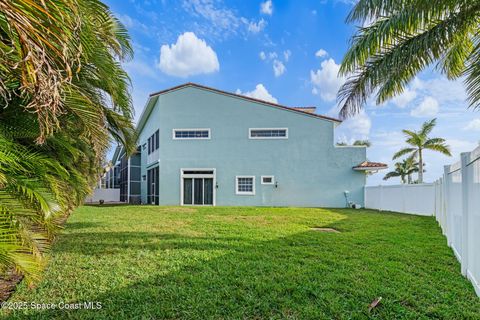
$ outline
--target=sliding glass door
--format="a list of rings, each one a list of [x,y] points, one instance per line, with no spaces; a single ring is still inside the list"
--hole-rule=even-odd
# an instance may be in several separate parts
[[[188,205],[213,205],[213,178],[184,178],[183,187],[183,204]]]
[[[201,170],[195,169],[197,170],[182,170],[182,205],[214,205],[214,170],[210,169]]]

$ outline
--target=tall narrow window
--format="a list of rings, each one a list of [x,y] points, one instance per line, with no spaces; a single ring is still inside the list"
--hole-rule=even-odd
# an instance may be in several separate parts
[[[156,150],[159,149],[159,131],[158,129],[155,133],[148,138],[148,154],[150,154]]]

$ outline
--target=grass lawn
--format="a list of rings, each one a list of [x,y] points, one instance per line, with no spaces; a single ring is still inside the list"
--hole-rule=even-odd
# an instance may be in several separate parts
[[[48,303],[98,301],[103,305],[100,310],[2,310],[2,316],[20,319],[51,319],[55,318],[88,319],[289,319],[409,318],[479,319],[480,315],[480,301],[469,282],[460,275],[460,267],[433,218],[362,210],[339,209],[188,207],[120,206],[85,206],[78,209],[69,219],[64,233],[56,243],[43,280],[33,290],[22,284],[9,302]],[[315,226],[333,227],[342,233],[327,233],[310,230]],[[367,311],[368,304],[380,296],[384,299],[371,313]]]

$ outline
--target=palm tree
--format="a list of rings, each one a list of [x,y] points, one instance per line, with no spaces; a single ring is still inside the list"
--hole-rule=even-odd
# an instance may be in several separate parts
[[[424,122],[420,130],[419,131],[403,130],[403,132],[406,136],[406,142],[411,146],[402,149],[393,155],[393,159],[396,159],[405,155],[409,155],[410,157],[418,160],[418,183],[423,183],[423,174],[424,170],[423,155],[423,151],[427,149],[428,150],[436,151],[448,156],[451,156],[449,146],[445,144],[445,139],[441,138],[430,138],[429,135],[436,124],[436,119]]]
[[[59,223],[76,207],[81,204],[102,173],[102,163],[112,138],[124,144],[125,148],[130,151],[134,149],[136,140],[132,123],[132,106],[128,89],[130,82],[120,63],[133,55],[127,32],[106,6],[98,0],[67,0],[45,1],[17,0],[0,2],[0,274],[13,270],[23,273],[29,282],[37,279],[44,262],[44,254],[57,231]]]
[[[464,79],[470,107],[477,109],[480,105],[480,48],[478,34],[480,14],[480,3],[475,0],[438,0],[434,1],[416,0],[407,1],[389,0],[376,1],[368,0],[359,0],[347,17],[347,21],[360,23],[357,33],[353,36],[351,45],[341,64],[340,74],[349,77],[337,94],[341,104],[340,116],[345,117],[350,116],[362,109],[369,95],[376,94],[376,104],[381,104],[390,98],[403,92],[406,86],[418,73],[435,64],[439,71],[450,79]]]
[[[395,170],[387,173],[384,177],[383,180],[387,180],[394,177],[400,177],[402,184],[406,183],[411,184],[412,182],[411,176],[414,172],[418,172],[419,168],[418,164],[413,158],[409,157],[409,158],[403,160],[403,161],[395,163]]]

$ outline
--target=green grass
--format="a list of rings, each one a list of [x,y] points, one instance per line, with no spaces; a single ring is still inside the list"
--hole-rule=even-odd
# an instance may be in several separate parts
[[[471,285],[460,273],[460,267],[433,218],[362,210],[337,209],[184,207],[123,206],[99,207],[85,206],[78,209],[69,219],[63,235],[56,242],[43,280],[32,290],[23,284],[9,301],[45,303],[99,301],[103,305],[101,310],[4,310],[2,316],[20,319],[50,319],[54,318],[91,319],[292,319],[433,318],[458,319],[479,318],[480,302]],[[325,233],[309,230],[315,226],[326,226],[338,229],[342,233]],[[384,299],[370,314],[366,306],[380,295]]]

